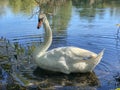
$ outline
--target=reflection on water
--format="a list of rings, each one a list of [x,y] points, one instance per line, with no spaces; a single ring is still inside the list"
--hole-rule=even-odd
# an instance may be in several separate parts
[[[72,87],[71,88],[76,88],[75,86],[77,86],[79,88],[83,88],[91,86],[99,86],[99,82],[95,74],[93,73],[79,74],[73,74],[67,75],[60,73],[56,73],[43,70],[42,70],[39,68],[38,68],[34,71],[34,75],[36,75],[37,80],[43,82],[40,84],[46,84],[46,86],[50,86],[47,88],[50,88],[52,86],[58,88],[63,88],[63,86],[67,88],[68,85],[70,89],[70,87],[70,86],[74,86]]]
[[[37,82],[41,88],[45,89],[48,88],[66,89],[73,90],[85,89],[85,90],[89,89],[93,89],[104,90],[114,89],[120,86],[119,79],[120,79],[119,75],[120,71],[120,34],[116,35],[117,29],[116,24],[120,23],[120,19],[118,18],[120,15],[120,7],[119,5],[120,1],[116,0],[45,0],[0,0],[0,36],[6,37],[10,41],[3,42],[7,39],[0,39],[0,65],[12,62],[12,71],[16,73],[16,77],[20,79],[20,80],[24,82],[23,78],[24,79],[31,82]],[[74,74],[66,75],[59,73],[54,73],[42,70],[36,67],[36,65],[34,62],[32,54],[33,50],[44,42],[44,36],[43,27],[39,30],[36,29],[37,22],[38,18],[37,17],[39,9],[43,10],[47,15],[49,21],[53,32],[53,41],[51,46],[49,49],[62,46],[75,46],[80,47],[96,52],[98,52],[105,48],[105,53],[103,58],[100,64],[95,68],[94,73],[80,74]],[[11,68],[8,65],[7,67]],[[22,77],[23,79],[19,78]]]
[[[16,14],[21,13],[23,13],[27,15],[30,15],[33,10],[35,6],[35,4],[34,0],[8,0],[9,2],[9,6],[12,10],[12,12]]]

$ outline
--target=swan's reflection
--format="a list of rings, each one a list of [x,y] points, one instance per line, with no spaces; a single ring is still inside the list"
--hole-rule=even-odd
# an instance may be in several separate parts
[[[72,87],[84,87],[84,88],[88,87],[92,87],[99,86],[100,84],[98,79],[94,72],[88,73],[73,73],[68,75],[61,73],[57,73],[41,69],[42,68],[37,67],[34,71],[33,74],[40,83],[39,84],[40,87],[43,88],[49,88],[53,87],[54,88],[58,88],[63,87],[61,88],[69,86]]]

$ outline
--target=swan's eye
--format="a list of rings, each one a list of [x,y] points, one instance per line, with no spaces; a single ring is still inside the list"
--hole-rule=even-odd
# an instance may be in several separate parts
[[[44,21],[43,20],[43,18],[40,19],[39,17],[38,22]]]
[[[40,22],[40,19],[38,19],[38,22]]]

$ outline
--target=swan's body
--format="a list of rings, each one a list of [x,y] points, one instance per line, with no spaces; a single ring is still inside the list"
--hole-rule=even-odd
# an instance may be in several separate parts
[[[60,72],[68,74],[72,72],[80,72],[84,73],[87,72],[91,72],[96,66],[100,61],[102,57],[104,51],[102,51],[97,55],[96,53],[83,49],[75,47],[69,46],[71,47],[61,47],[53,49],[49,51],[47,51],[47,50],[51,44],[52,40],[52,33],[51,29],[49,25],[49,23],[45,15],[44,14],[40,14],[39,18],[39,22],[38,27],[38,29],[42,22],[43,22],[45,30],[45,42],[43,46],[39,47],[35,50],[35,61],[38,66],[44,69],[53,71]]]

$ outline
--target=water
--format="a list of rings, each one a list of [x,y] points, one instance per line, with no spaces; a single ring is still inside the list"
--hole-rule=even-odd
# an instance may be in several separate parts
[[[50,49],[63,46],[74,46],[84,48],[92,51],[98,53],[105,48],[105,52],[102,60],[99,65],[95,68],[94,73],[90,74],[84,74],[68,75],[55,74],[52,76],[46,72],[43,75],[43,71],[37,68],[32,58],[32,51],[36,45],[38,45],[44,42],[43,36],[44,34],[43,27],[39,30],[36,29],[37,24],[39,7],[34,0],[28,1],[30,0],[23,0],[25,1],[19,0],[15,1],[7,0],[0,0],[0,36],[8,39],[13,46],[17,52],[17,60],[12,60],[14,63],[13,68],[16,68],[16,64],[18,68],[13,71],[18,72],[20,76],[23,78],[30,80],[30,82],[35,82],[39,83],[40,87],[45,88],[49,88],[53,86],[58,89],[66,90],[67,89],[71,90],[76,89],[76,90],[83,89],[88,89],[92,90],[96,89],[101,90],[113,90],[120,87],[120,82],[116,78],[120,72],[120,34],[116,32],[118,28],[116,24],[120,23],[120,11],[119,0],[84,0],[86,1],[79,0],[73,1],[69,0],[69,1],[64,0],[59,1],[55,1],[55,3],[49,2],[49,0],[46,1],[45,3],[41,2],[40,6],[45,13],[52,13],[54,16],[47,15],[53,32],[53,41]],[[29,8],[25,6],[29,4]],[[46,3],[48,3],[46,7]]]

